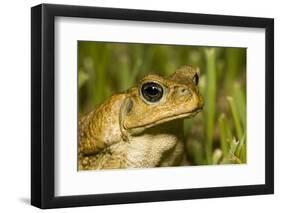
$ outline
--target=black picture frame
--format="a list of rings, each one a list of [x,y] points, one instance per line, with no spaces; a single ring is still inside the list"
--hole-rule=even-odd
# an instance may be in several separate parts
[[[73,6],[46,4],[42,4],[31,8],[31,204],[43,209],[50,208],[69,207],[113,204],[147,202],[205,198],[211,198],[233,196],[240,196],[266,194],[270,194],[274,193],[274,87],[274,20],[269,18],[264,18],[232,16],[156,11],[107,8],[79,6]],[[67,17],[94,18],[120,20],[126,20],[152,22],[175,23],[226,26],[231,26],[255,28],[261,28],[265,29],[266,35],[265,62],[266,107],[265,130],[265,184],[257,185],[231,186],[207,188],[170,190],[121,193],[65,196],[56,197],[54,194],[55,185],[54,156],[55,109],[54,60],[54,24],[55,18],[60,16]]]

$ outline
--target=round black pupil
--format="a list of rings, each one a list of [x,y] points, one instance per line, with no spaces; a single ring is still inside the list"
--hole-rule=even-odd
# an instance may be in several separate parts
[[[145,90],[149,95],[154,96],[158,94],[159,92],[158,88],[154,86],[149,86],[151,87],[147,87]]]
[[[151,83],[146,83],[142,86],[142,90],[141,91],[143,96],[147,101],[151,102],[155,102],[161,99],[163,94],[163,90],[161,86],[160,85],[156,83],[153,83],[149,82]]]

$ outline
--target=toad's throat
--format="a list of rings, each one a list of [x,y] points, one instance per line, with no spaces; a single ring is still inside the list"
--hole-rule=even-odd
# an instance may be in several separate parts
[[[182,119],[190,117],[193,117],[203,109],[201,108],[197,108],[189,112],[184,113],[177,115],[173,115],[157,120],[154,122],[152,122],[149,124],[144,123],[144,124],[133,126],[126,126],[124,123],[124,129],[128,129],[135,130],[145,128],[150,128],[155,126],[161,124],[174,120],[178,119]]]

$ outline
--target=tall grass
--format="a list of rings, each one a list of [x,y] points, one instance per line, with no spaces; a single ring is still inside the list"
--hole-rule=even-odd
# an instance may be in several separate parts
[[[184,134],[186,138],[187,157],[189,164],[193,165],[235,163],[245,163],[247,150],[246,131],[246,49],[240,48],[227,48],[187,46],[154,45],[136,44],[127,44],[79,41],[78,44],[78,70],[79,102],[79,114],[82,115],[89,111],[94,109],[108,97],[115,93],[124,91],[135,84],[145,75],[152,72],[164,76],[168,76],[183,65],[191,65],[200,69],[200,74],[199,89],[204,98],[205,104],[203,112],[191,119],[184,120]]]

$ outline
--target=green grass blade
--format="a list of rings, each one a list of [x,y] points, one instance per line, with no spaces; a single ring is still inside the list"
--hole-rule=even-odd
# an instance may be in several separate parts
[[[239,140],[241,140],[243,136],[243,130],[239,119],[238,112],[237,108],[232,97],[228,96],[227,98],[231,111],[234,122],[235,127],[237,135]]]
[[[205,95],[205,107],[204,109],[206,117],[206,140],[205,148],[206,150],[206,159],[208,163],[208,164],[212,164],[213,141],[213,136],[215,121],[216,105],[215,107],[216,101],[216,50],[213,48],[209,48],[205,50],[205,54],[207,67],[206,74],[207,81]]]
[[[228,139],[229,141],[228,135],[229,129],[228,129],[229,127],[227,123],[226,117],[224,113],[220,115],[219,119],[220,135],[220,140],[221,148],[223,152],[223,155],[226,156],[228,155],[229,147],[229,143]]]
[[[236,107],[238,111],[238,114],[244,130],[246,129],[246,100],[245,95],[246,93],[243,89],[240,84],[236,83],[234,85],[234,98]]]

